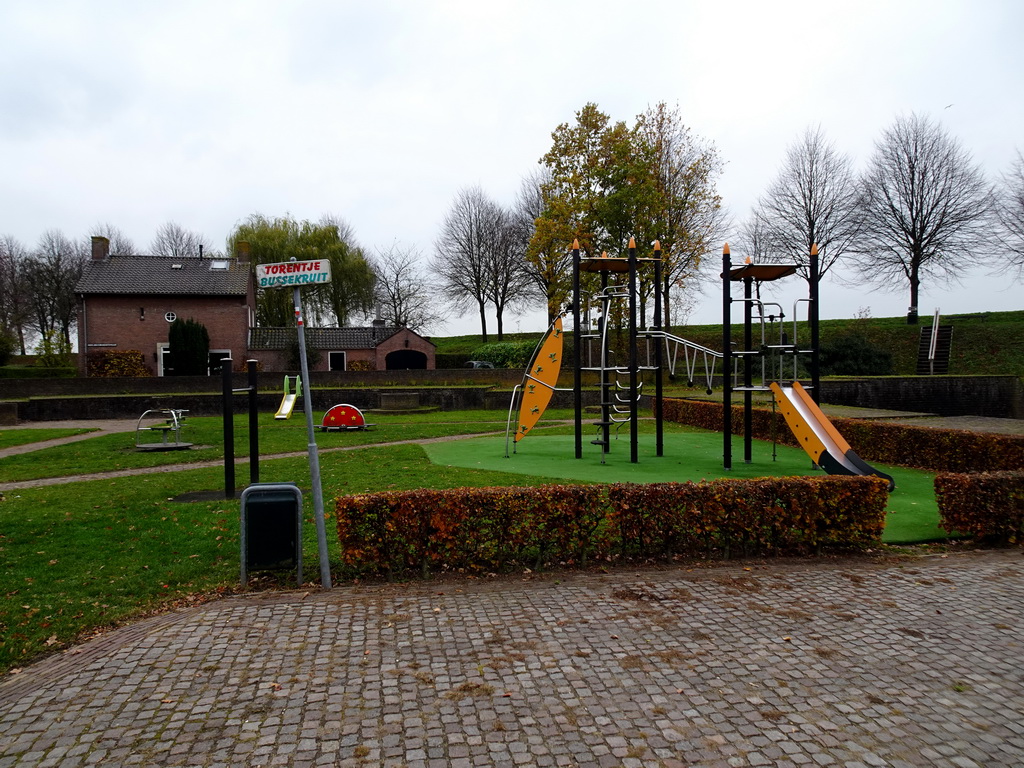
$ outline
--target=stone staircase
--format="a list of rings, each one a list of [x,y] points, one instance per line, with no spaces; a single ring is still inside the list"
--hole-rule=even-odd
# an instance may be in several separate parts
[[[933,326],[922,327],[920,335],[916,369],[916,375],[945,375],[949,373],[949,365],[953,325],[939,325],[937,341],[934,360],[929,360]]]

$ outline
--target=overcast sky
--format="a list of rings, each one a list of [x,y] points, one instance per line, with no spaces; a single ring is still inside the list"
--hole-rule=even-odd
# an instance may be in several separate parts
[[[428,255],[455,193],[474,184],[507,205],[550,144],[552,131],[591,101],[616,120],[629,122],[660,100],[676,107],[691,130],[715,144],[727,164],[719,189],[734,220],[740,223],[777,172],[786,150],[809,126],[818,126],[861,169],[880,134],[898,115],[919,112],[941,123],[994,179],[1024,147],[1024,45],[1024,4],[1016,0],[733,0],[617,0],[292,0],[108,1],[0,0],[0,234],[11,234],[31,248],[49,227],[82,238],[99,222],[114,224],[147,253],[157,227],[170,220],[203,234],[220,249],[235,224],[253,212],[309,219],[335,213],[351,223],[360,244],[371,250],[396,243]],[[978,271],[950,291],[925,282],[919,307],[923,314],[1024,308],[1020,287]],[[906,314],[907,290],[882,294],[827,278],[822,288],[823,317],[842,317],[866,310],[876,317]],[[691,319],[700,323],[720,320],[720,300],[713,286]],[[441,335],[478,332],[473,316],[431,330]],[[541,330],[540,313],[506,321],[506,330]]]

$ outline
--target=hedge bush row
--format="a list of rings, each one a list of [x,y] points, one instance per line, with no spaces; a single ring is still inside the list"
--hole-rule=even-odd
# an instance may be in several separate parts
[[[73,367],[60,367],[56,368],[12,366],[0,368],[0,378],[13,379],[60,378],[73,378],[77,376],[77,369]]]
[[[799,555],[826,549],[855,549],[880,543],[887,497],[886,482],[866,477],[820,477],[639,485],[510,487],[392,492],[346,496],[336,500],[337,526],[344,564],[354,572],[395,574],[411,570],[504,570],[513,565],[539,567],[549,563],[585,564],[588,560],[643,557]]]
[[[494,364],[495,368],[524,368],[530,364],[532,354],[537,346],[536,341],[504,341],[502,342],[491,342],[478,347],[474,350],[470,359],[488,361]]]
[[[832,422],[857,453],[865,460],[938,472],[986,472],[1016,470],[1024,466],[1024,437],[904,425],[856,419],[835,418]],[[723,421],[723,404],[705,401],[665,399],[663,405],[664,419],[721,432]],[[767,440],[776,439],[780,444],[798,445],[781,413],[763,409],[753,409],[752,414],[753,437]],[[733,406],[732,432],[741,435],[743,427],[743,406]]]
[[[87,356],[87,375],[93,377],[148,377],[152,375],[150,371],[146,366],[143,353],[137,350],[107,350],[100,352],[90,352]]]
[[[1024,543],[1024,470],[969,474],[959,473],[942,473],[935,476],[934,485],[940,513],[940,524],[946,531],[969,535],[984,541],[1005,546]]]

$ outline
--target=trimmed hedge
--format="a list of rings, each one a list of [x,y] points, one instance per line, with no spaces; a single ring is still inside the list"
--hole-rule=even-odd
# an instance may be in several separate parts
[[[437,353],[435,356],[435,367],[438,369],[462,369],[468,361],[473,359],[469,354],[461,353]]]
[[[532,340],[513,341],[491,342],[483,345],[473,350],[471,359],[492,362],[496,368],[524,368],[531,363],[531,357],[537,346],[537,342]]]
[[[856,549],[880,544],[888,487],[882,479],[867,477],[765,479],[750,481],[724,480],[705,483],[591,486],[548,485],[535,488],[513,487],[395,492],[347,496],[336,499],[337,526],[344,565],[357,573],[395,573],[451,569],[504,570],[513,565],[539,567],[549,563],[583,564],[591,559],[666,557],[796,555],[828,549]]]
[[[830,420],[859,455],[865,460],[938,472],[989,472],[1014,470],[1024,467],[1024,437],[904,425],[856,419],[835,418]],[[723,403],[665,398],[663,402],[664,419],[720,432],[723,424]],[[781,413],[755,407],[752,412],[753,437],[795,446],[797,442]],[[732,425],[734,434],[741,434],[743,427],[743,407],[734,405]]]
[[[969,474],[955,473],[943,473],[935,476],[934,485],[940,513],[940,524],[946,531],[970,535],[979,539],[1004,546],[1024,543],[1024,470]]]
[[[64,378],[75,378],[78,370],[73,367],[30,367],[12,366],[10,367],[0,367],[0,378],[15,379]]]

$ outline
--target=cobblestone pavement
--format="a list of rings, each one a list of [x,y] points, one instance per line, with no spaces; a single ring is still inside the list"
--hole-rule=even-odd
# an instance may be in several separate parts
[[[451,580],[242,595],[137,622],[34,665],[0,683],[0,766],[173,765],[218,766],[596,766],[838,766],[843,768],[933,766],[963,768],[1024,765],[1024,558],[1020,549],[896,560],[845,559],[734,564],[716,567]]]

